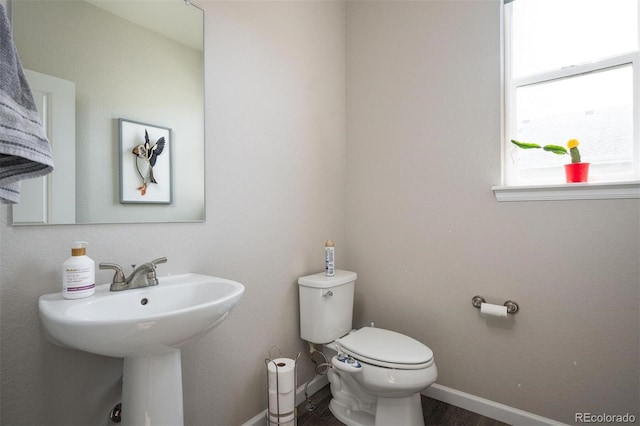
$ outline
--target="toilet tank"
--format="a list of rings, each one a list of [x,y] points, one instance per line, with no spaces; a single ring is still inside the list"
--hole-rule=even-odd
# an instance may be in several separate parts
[[[354,287],[357,276],[355,272],[336,270],[334,277],[326,277],[324,272],[302,277],[298,279],[299,289],[301,338],[311,343],[322,344],[328,343],[346,334],[352,330],[353,303],[354,297]]]

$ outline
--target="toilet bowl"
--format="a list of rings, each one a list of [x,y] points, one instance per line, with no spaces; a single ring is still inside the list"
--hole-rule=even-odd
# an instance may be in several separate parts
[[[437,369],[433,359],[433,353],[428,347],[409,337],[393,331],[377,328],[363,327],[325,346],[338,352],[331,361],[334,368],[329,377],[333,398],[329,408],[336,418],[349,425],[359,426],[372,425],[424,425],[423,415],[421,405],[420,392],[436,381]],[[370,398],[363,398],[362,393],[368,394]],[[361,392],[354,391],[356,385]]]
[[[321,344],[332,352],[331,365],[328,374],[332,396],[330,409],[336,418],[349,426],[387,426],[391,425],[424,426],[420,392],[436,381],[437,373],[433,352],[427,346],[412,338],[396,332],[379,328],[367,327],[351,331],[354,282],[357,274],[346,271],[336,271],[335,277],[327,277],[320,273],[300,278],[300,300],[301,332],[303,339],[316,344]]]

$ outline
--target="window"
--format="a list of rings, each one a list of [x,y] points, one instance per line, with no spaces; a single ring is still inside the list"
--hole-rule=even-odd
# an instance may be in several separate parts
[[[583,161],[591,163],[589,182],[622,182],[640,179],[640,61],[638,24],[640,11],[639,0],[514,0],[504,5],[505,53],[505,108],[504,183],[509,186],[526,185],[547,185],[565,183],[563,165],[570,162],[570,158],[539,150],[523,150],[510,143],[510,139],[541,144],[565,145],[569,139],[578,139]]]

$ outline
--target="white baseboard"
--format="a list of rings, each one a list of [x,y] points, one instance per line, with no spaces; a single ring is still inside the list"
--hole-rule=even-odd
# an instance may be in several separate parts
[[[502,404],[453,389],[435,383],[421,393],[432,398],[499,421],[512,425],[532,425],[567,426],[566,424],[521,410]]]
[[[309,384],[307,388],[308,394],[312,395],[324,387],[329,383],[326,375],[322,376],[316,376]],[[262,426],[266,425],[266,415],[267,411],[266,409],[242,425],[243,426]],[[304,384],[296,389],[296,406],[303,402],[305,399],[305,386]]]

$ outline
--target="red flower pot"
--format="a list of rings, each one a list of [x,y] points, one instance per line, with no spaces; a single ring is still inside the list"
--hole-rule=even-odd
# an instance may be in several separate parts
[[[588,175],[589,167],[590,163],[572,163],[564,165],[567,183],[584,182],[588,182]]]

